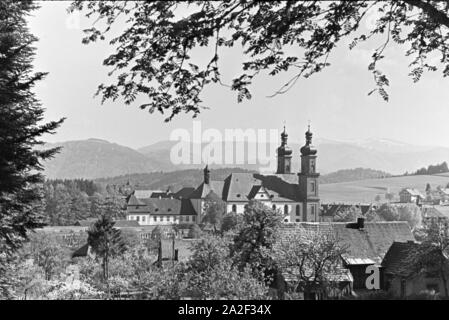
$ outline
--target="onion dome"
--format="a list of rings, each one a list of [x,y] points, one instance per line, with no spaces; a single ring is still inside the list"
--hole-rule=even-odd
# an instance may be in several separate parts
[[[306,145],[305,145],[300,149],[302,156],[314,155],[317,153],[317,149],[312,145],[312,133],[310,130],[310,125],[308,126],[308,130],[305,134],[306,138]]]
[[[287,145],[287,141],[288,135],[286,132],[285,126],[284,125],[284,130],[281,134],[281,145],[277,150],[278,156],[288,156],[292,154],[292,150]]]

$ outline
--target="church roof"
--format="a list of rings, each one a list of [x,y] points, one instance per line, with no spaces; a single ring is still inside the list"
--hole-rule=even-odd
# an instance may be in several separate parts
[[[255,173],[232,173],[225,179],[223,193],[223,200],[228,201],[247,201],[253,197],[262,186],[269,194],[271,201],[299,201],[297,189],[298,187],[297,180],[297,176],[293,174],[274,174],[266,175]]]
[[[174,192],[174,197],[178,199],[184,198],[185,199],[190,198],[190,196],[195,190],[195,188],[193,187],[183,187],[175,193]]]

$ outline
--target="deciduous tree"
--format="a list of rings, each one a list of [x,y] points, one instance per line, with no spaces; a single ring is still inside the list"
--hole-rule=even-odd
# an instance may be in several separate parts
[[[275,242],[278,235],[279,229],[283,219],[283,215],[273,210],[262,203],[257,201],[251,201],[245,208],[243,215],[242,223],[234,239],[234,242],[231,248],[231,254],[236,265],[242,270],[248,266],[253,270],[256,276],[266,274],[271,268],[273,262],[268,252],[272,247]],[[268,281],[271,279],[265,279]]]
[[[329,233],[317,231],[310,231],[305,229],[298,233],[294,233],[292,236],[283,238],[274,248],[273,253],[273,257],[282,273],[289,276],[287,277],[292,280],[292,288],[293,292],[303,291],[306,298],[310,296],[313,288],[326,295],[329,289],[337,284],[336,280],[341,276],[343,268],[342,267],[341,255],[346,252],[346,248],[340,245],[334,235]]]
[[[191,112],[196,116],[205,106],[201,95],[206,87],[217,82],[237,92],[238,101],[251,98],[250,87],[258,76],[265,74],[276,76],[283,72],[288,72],[291,78],[273,91],[272,95],[285,93],[302,77],[307,78],[329,66],[329,57],[337,46],[345,45],[352,49],[364,41],[373,47],[368,70],[372,75],[376,87],[367,94],[377,91],[384,100],[388,100],[387,88],[391,82],[380,66],[387,53],[386,48],[394,44],[404,50],[404,54],[411,59],[409,75],[416,83],[424,72],[435,71],[441,67],[443,76],[449,75],[449,59],[447,53],[449,46],[449,7],[445,2],[420,0],[382,1],[282,1],[268,2],[235,0],[211,2],[203,1],[176,2],[154,1],[118,2],[106,1],[86,2],[78,0],[73,2],[70,11],[81,10],[89,17],[94,18],[96,23],[87,30],[83,43],[90,43],[114,34],[109,42],[116,50],[102,62],[111,68],[110,75],[117,75],[114,84],[100,84],[97,92],[103,100],[123,98],[126,104],[132,104],[140,94],[147,99],[139,108],[168,114],[167,122],[180,112]],[[243,70],[229,82],[222,78],[220,62],[223,58],[222,50],[231,47],[238,47],[246,57],[241,66]],[[194,51],[201,47],[209,49],[209,57],[203,64],[194,61]],[[364,22],[367,17],[375,17],[375,23],[369,25]],[[439,57],[439,64],[432,61]]]

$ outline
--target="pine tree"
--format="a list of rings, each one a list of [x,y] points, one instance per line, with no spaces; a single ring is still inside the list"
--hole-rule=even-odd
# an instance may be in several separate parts
[[[104,281],[108,284],[109,272],[109,259],[116,255],[122,254],[125,250],[125,244],[119,229],[114,228],[115,223],[109,215],[102,214],[101,216],[88,231],[88,244],[97,256],[102,259],[103,277]]]
[[[26,16],[38,7],[31,1],[17,1],[7,0],[0,2],[0,151],[0,252],[2,252],[0,265],[18,249],[27,238],[27,230],[43,226],[42,206],[40,205],[43,195],[41,184],[43,182],[41,161],[54,155],[57,149],[41,150],[35,148],[44,142],[38,140],[44,133],[52,133],[64,120],[42,124],[44,110],[32,91],[35,84],[44,78],[45,73],[33,73],[32,66],[35,48],[31,45],[37,40],[29,31],[26,24]]]

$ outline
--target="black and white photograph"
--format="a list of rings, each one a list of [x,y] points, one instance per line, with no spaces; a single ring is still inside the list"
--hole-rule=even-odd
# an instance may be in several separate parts
[[[428,0],[368,1],[59,1],[1,0],[0,5],[0,300],[144,300],[151,308],[151,301],[171,300],[170,312],[185,320],[236,316],[261,319],[277,315],[284,303],[296,310],[312,300],[449,300],[449,2]]]

